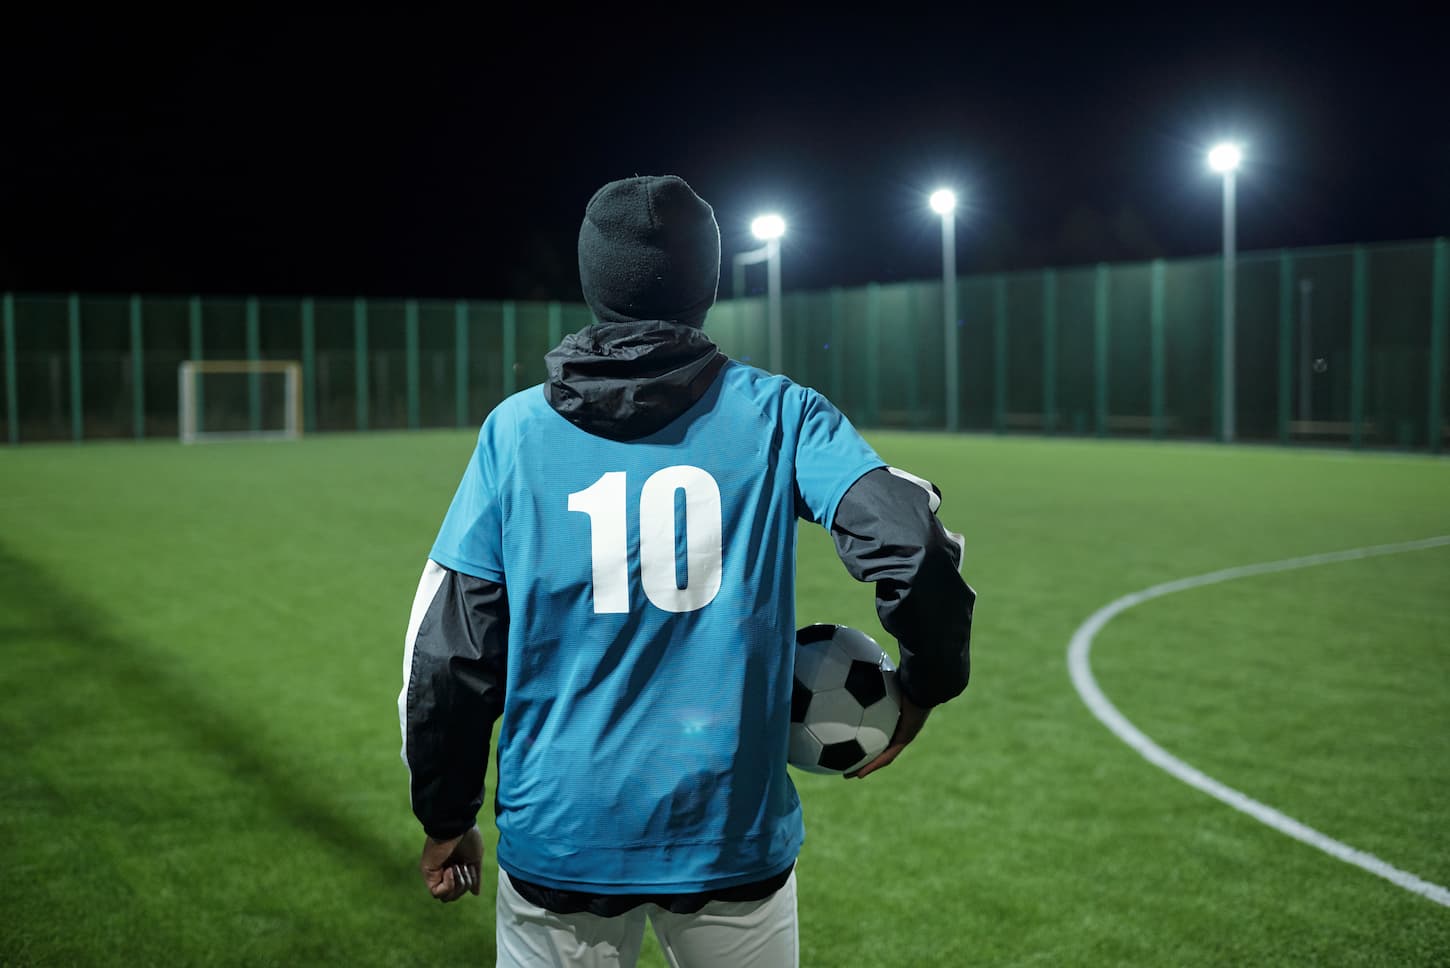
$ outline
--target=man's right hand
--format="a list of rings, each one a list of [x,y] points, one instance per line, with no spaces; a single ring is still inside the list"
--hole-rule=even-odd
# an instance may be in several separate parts
[[[419,867],[426,886],[433,897],[445,903],[459,899],[467,893],[479,895],[481,887],[481,865],[484,845],[481,833],[476,826],[460,836],[442,842],[426,836]]]
[[[921,730],[930,712],[929,708],[919,706],[902,694],[901,699],[901,713],[891,741],[883,752],[864,766],[852,772],[844,774],[846,778],[863,778],[893,762],[906,746],[915,739]]]

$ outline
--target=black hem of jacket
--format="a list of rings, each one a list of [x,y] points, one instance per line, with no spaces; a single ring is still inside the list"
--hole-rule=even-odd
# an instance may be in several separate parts
[[[783,871],[770,877],[742,885],[690,893],[624,894],[604,894],[556,889],[536,884],[504,872],[519,895],[528,902],[556,914],[588,913],[600,917],[616,917],[644,904],[653,904],[675,914],[695,914],[711,901],[752,902],[768,898],[784,886],[793,871],[796,862],[792,861]]]

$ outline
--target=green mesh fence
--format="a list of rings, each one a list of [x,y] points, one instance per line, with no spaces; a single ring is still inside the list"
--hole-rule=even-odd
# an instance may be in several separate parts
[[[943,428],[953,406],[959,427],[970,431],[1214,439],[1224,437],[1221,259],[1206,258],[961,277],[958,282],[956,359],[947,359],[940,280],[783,294],[781,371],[827,393],[860,427]],[[308,432],[476,426],[504,396],[544,380],[544,354],[565,335],[589,324],[588,308],[573,303],[48,295],[3,295],[3,395],[0,412],[8,442],[175,436],[178,432],[178,366],[186,360],[296,360],[303,369],[303,425]],[[1450,247],[1439,241],[1242,254],[1237,265],[1233,408],[1235,440],[1444,450],[1450,438],[1446,385],[1450,290]],[[717,303],[706,330],[733,357],[770,370],[767,306],[763,297]],[[277,410],[275,382],[260,374],[229,385],[230,419],[260,425]],[[957,400],[948,399],[948,367],[956,368]]]
[[[861,426],[939,429],[947,423],[947,366],[957,367],[959,426],[972,431],[1223,439],[1224,374],[1221,258],[1207,258],[961,277],[957,290],[958,358],[946,361],[941,283],[922,282],[786,295],[782,316],[787,335],[782,370],[797,380],[823,389]],[[1450,441],[1446,342],[1450,257],[1445,239],[1423,242],[1242,254],[1238,257],[1233,370],[1234,439],[1443,450]],[[706,325],[728,354],[765,366],[767,321],[764,299],[721,303]]]
[[[578,304],[463,301],[61,296],[7,294],[3,297],[4,371],[3,422],[8,441],[175,436],[178,432],[178,367],[184,361],[297,361],[302,366],[304,427],[308,432],[476,426],[504,396],[544,379],[543,354],[565,334],[589,325],[589,311]],[[212,388],[211,429],[232,429],[238,406],[253,411],[253,425],[272,419],[278,397],[268,376],[247,377],[249,401],[238,403],[235,381],[210,377],[199,392]]]

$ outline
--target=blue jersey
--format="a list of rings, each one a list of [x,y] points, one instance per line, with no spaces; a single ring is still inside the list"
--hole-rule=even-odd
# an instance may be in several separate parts
[[[621,442],[586,433],[551,409],[540,386],[513,395],[490,414],[430,556],[446,568],[506,585],[510,620],[505,703],[497,754],[498,863],[509,873],[547,887],[603,893],[694,892],[747,883],[777,874],[795,860],[804,835],[799,802],[786,768],[794,641],[794,586],[797,515],[830,526],[838,501],[858,478],[884,463],[823,395],[776,376],[730,361],[702,398],[670,424],[649,436]]]

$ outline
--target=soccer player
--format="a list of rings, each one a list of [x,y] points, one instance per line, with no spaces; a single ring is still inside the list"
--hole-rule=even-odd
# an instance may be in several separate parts
[[[426,834],[420,867],[430,893],[443,902],[481,892],[482,838],[477,828],[492,728],[500,718],[494,815],[499,830],[496,932],[498,965],[633,965],[648,921],[673,966],[798,965],[794,864],[804,836],[800,804],[786,768],[795,634],[795,549],[798,517],[828,528],[850,575],[874,583],[881,624],[899,641],[902,714],[889,747],[852,776],[865,777],[891,763],[919,733],[932,707],[961,693],[968,681],[973,592],[959,575],[962,545],[935,517],[941,495],[930,483],[887,467],[838,410],[818,392],[726,358],[701,329],[719,285],[719,231],[712,209],[678,176],[648,176],[607,183],[588,204],[578,240],[580,282],[596,321],[547,354],[548,382],[509,397],[489,415],[429,557],[410,615],[399,709],[413,809]]]

